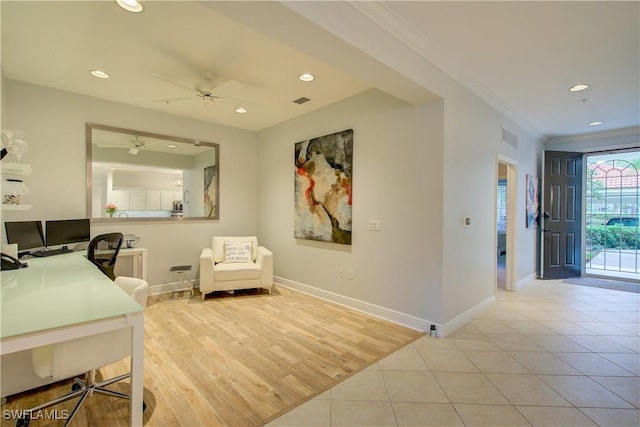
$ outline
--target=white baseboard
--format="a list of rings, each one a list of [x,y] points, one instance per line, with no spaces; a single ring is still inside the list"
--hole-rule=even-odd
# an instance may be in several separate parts
[[[444,324],[439,330],[438,337],[446,337],[470,321],[480,313],[490,307],[496,304],[496,296],[494,295],[452,319]]]
[[[517,291],[521,290],[533,282],[537,279],[537,273],[533,273],[528,276],[520,280],[516,283],[516,287],[515,291]]]
[[[177,282],[172,282],[159,285],[153,285],[149,286],[149,295],[157,295],[167,293],[183,291],[188,291],[191,289],[187,283]],[[192,281],[194,289],[199,287],[199,280],[194,280]]]
[[[297,282],[280,277],[274,275],[274,283],[297,291],[309,295],[368,314],[415,330],[428,333],[431,324],[435,324],[438,329],[439,325],[436,323],[394,310],[338,294]]]

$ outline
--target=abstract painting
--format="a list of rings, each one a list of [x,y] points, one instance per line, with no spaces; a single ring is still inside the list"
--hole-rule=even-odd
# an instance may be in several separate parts
[[[294,238],[305,239],[351,245],[352,229],[352,175],[353,153],[353,130],[349,129],[339,132],[295,143],[295,155]]]
[[[215,181],[216,167],[214,166],[204,167],[204,216],[207,217],[212,218],[216,216],[216,205],[215,207],[216,196],[215,192],[216,190]]]
[[[526,200],[526,227],[528,228],[537,227],[538,225],[539,205],[538,192],[538,179],[528,174],[526,176],[526,187],[527,191]]]

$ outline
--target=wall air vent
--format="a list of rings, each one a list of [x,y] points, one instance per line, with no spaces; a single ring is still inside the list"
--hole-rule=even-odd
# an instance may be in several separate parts
[[[518,138],[516,134],[502,127],[502,142],[514,148],[518,148]]]
[[[302,104],[306,103],[306,102],[310,101],[310,99],[305,97],[301,97],[301,98],[294,100],[293,102],[301,105]]]

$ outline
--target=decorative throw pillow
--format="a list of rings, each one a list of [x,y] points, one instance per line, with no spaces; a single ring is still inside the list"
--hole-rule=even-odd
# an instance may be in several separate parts
[[[236,242],[224,241],[225,259],[224,263],[233,263],[248,262],[252,262],[252,242]]]

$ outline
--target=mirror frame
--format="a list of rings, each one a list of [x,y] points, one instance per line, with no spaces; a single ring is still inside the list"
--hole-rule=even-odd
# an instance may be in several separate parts
[[[219,155],[220,147],[218,143],[207,142],[179,137],[164,135],[148,132],[91,123],[86,123],[86,213],[88,218],[93,222],[124,222],[147,221],[173,221],[206,220],[219,220],[220,213],[219,196],[220,190],[219,177],[220,173],[219,162]],[[215,148],[215,162],[216,172],[215,179],[216,193],[215,197],[216,211],[214,217],[199,216],[185,217],[124,217],[96,218],[92,217],[92,192],[93,188],[92,181],[92,155],[93,129],[111,131],[119,133],[127,133],[138,136],[159,139],[181,143],[204,146]]]

